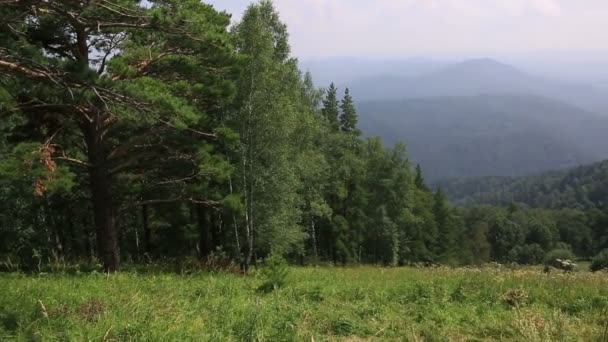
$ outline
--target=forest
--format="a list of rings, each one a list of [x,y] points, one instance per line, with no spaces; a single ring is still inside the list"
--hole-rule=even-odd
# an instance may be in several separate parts
[[[375,99],[365,103],[365,95],[337,80],[320,87],[291,50],[288,28],[271,0],[256,0],[238,17],[198,0],[0,0],[0,341],[608,341],[608,175],[605,161],[576,168],[529,175],[605,158],[600,144],[578,138],[585,135],[602,138],[605,120],[587,116],[590,112],[539,96],[465,94],[431,99]],[[517,82],[503,82],[517,88],[537,79],[487,60],[448,66],[448,76],[476,79],[488,89],[482,76],[517,74]],[[445,77],[445,71],[426,77],[427,90],[474,91],[460,85],[466,82]],[[483,72],[474,77],[468,72],[481,63]]]
[[[601,202],[595,206],[573,203],[560,207],[499,201],[505,208],[482,206],[463,209],[453,206],[440,188],[432,189],[425,181],[422,168],[409,162],[405,145],[386,146],[378,137],[361,137],[355,101],[347,89],[316,88],[310,74],[299,71],[298,60],[290,54],[288,30],[269,0],[251,4],[238,24],[230,26],[230,15],[198,1],[154,1],[147,7],[130,0],[96,1],[2,1],[0,41],[0,130],[0,259],[5,270],[37,271],[54,263],[99,263],[108,273],[120,270],[122,264],[200,260],[217,264],[240,263],[252,264],[275,253],[296,264],[379,264],[384,265],[441,264],[459,265],[491,262],[542,263],[548,252],[589,259],[608,247],[608,213]]]

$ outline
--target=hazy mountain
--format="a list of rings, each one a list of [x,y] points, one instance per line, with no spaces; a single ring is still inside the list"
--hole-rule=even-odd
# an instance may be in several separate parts
[[[548,170],[567,168],[608,158],[608,119],[594,115],[589,112],[565,103],[542,97],[517,95],[481,95],[469,97],[448,97],[364,102],[359,104],[360,126],[365,134],[382,136],[389,144],[400,141],[406,142],[411,159],[421,164],[428,179],[435,180],[462,177],[493,176],[512,176],[527,175]]]
[[[322,87],[326,87],[333,82],[342,88],[356,80],[364,79],[381,75],[390,75],[402,77],[416,77],[436,71],[448,65],[448,62],[425,58],[411,58],[403,60],[374,60],[351,58],[312,60],[300,61],[300,68],[305,71],[310,71],[317,85]]]
[[[534,176],[524,177],[488,177],[468,179],[458,179],[439,182],[435,185],[442,188],[451,199],[458,204],[466,206],[472,205],[485,204],[504,206],[516,202],[524,203],[533,207],[550,208],[561,208],[565,207],[586,208],[601,207],[608,204],[608,160],[594,164],[578,167],[570,170],[560,171],[553,171]]]
[[[446,96],[471,96],[483,94],[529,94],[543,96],[560,100],[595,112],[608,114],[608,92],[598,87],[590,85],[565,82],[537,76],[524,72],[512,66],[490,59],[474,59],[442,67],[437,70],[415,76],[405,76],[395,73],[389,75],[379,74],[349,82],[352,94],[360,101]]]

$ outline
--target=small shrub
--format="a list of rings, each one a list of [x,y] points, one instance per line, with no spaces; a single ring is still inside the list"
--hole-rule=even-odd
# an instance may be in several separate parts
[[[99,300],[91,300],[84,303],[77,308],[76,311],[79,317],[83,320],[89,322],[94,322],[98,321],[101,316],[107,312],[107,305]]]
[[[535,265],[541,263],[545,254],[543,248],[538,244],[528,244],[530,245],[518,246],[514,247],[509,253],[508,257],[510,262],[514,262],[521,265]]]
[[[508,291],[501,296],[502,301],[513,307],[518,307],[523,304],[527,302],[529,297],[527,292],[522,288],[518,288],[520,289],[512,289]]]
[[[14,332],[18,329],[19,325],[19,318],[17,314],[13,312],[0,312],[0,327],[4,328],[6,331],[10,332]],[[1,328],[0,331],[1,333]]]
[[[272,254],[269,258],[266,259],[266,265],[261,270],[260,275],[264,281],[259,290],[263,292],[270,292],[279,288],[284,287],[286,283],[287,277],[289,273],[288,265],[285,259],[280,255],[276,254]]]
[[[353,322],[345,318],[339,318],[331,322],[331,328],[334,333],[340,336],[348,336],[352,334],[353,334],[356,329],[356,324]]]
[[[318,302],[322,302],[325,298],[324,299],[322,288],[317,285],[309,289],[305,289],[301,294],[303,297],[311,301]]]
[[[593,258],[590,267],[591,271],[595,272],[601,270],[608,269],[608,249],[605,249],[602,251]]]
[[[576,259],[572,251],[568,249],[555,249],[548,252],[545,256],[545,260],[544,258],[545,263],[547,263],[557,259],[566,260],[572,260]]]

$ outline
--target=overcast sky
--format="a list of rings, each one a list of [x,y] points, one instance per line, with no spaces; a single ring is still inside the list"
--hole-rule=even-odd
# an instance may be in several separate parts
[[[608,50],[608,0],[274,0],[283,21],[288,24],[293,52],[297,56],[305,59],[336,57],[401,58],[414,56],[473,55],[534,52],[547,50],[560,51]],[[251,1],[245,0],[203,0],[229,12],[238,19]]]

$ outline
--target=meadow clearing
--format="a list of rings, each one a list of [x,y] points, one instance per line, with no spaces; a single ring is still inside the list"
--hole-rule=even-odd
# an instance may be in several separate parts
[[[607,341],[608,274],[583,271],[568,274],[560,272],[543,273],[540,268],[506,269],[491,268],[431,269],[358,267],[348,268],[290,268],[285,285],[273,291],[263,292],[258,289],[264,280],[258,273],[248,276],[224,273],[199,273],[189,274],[125,272],[109,276],[102,273],[27,275],[11,273],[0,274],[0,340],[77,341],[494,341]]]

